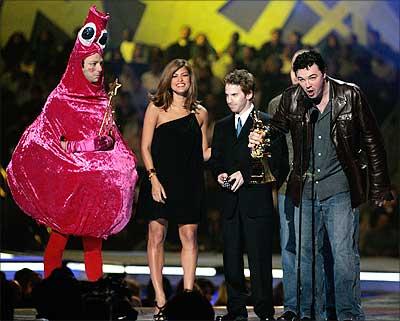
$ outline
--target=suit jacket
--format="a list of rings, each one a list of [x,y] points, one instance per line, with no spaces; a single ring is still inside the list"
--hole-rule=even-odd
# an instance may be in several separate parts
[[[212,145],[212,153],[210,164],[215,179],[220,174],[225,172],[230,175],[237,171],[241,172],[244,179],[244,183],[235,193],[227,189],[222,189],[220,205],[223,217],[228,218],[232,216],[238,208],[243,212],[250,217],[266,216],[273,209],[272,198],[272,184],[261,184],[259,185],[249,184],[251,173],[251,160],[250,149],[248,146],[248,136],[252,127],[253,123],[251,116],[249,116],[242,129],[239,137],[236,137],[235,122],[234,113],[222,119],[215,124]],[[285,179],[289,171],[288,160],[288,152],[285,138],[282,134],[275,132],[273,137],[271,137],[271,146],[270,148],[272,156],[268,161],[271,171],[277,180],[278,189]],[[260,113],[260,117],[266,125],[269,120],[269,115],[265,113]]]

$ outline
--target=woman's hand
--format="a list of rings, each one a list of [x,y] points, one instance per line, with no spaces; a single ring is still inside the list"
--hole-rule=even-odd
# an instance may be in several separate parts
[[[152,187],[152,196],[154,201],[159,202],[165,204],[165,201],[167,198],[165,191],[163,187],[155,174],[150,179]]]

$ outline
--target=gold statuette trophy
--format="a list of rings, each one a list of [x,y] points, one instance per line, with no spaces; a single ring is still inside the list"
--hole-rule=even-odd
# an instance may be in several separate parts
[[[104,115],[102,123],[98,134],[99,136],[106,135],[110,135],[111,129],[114,122],[114,118],[115,108],[113,105],[112,101],[113,99],[117,94],[118,89],[122,86],[119,82],[118,84],[118,78],[116,78],[114,82],[109,84],[108,101],[108,103],[106,111]]]
[[[251,171],[250,184],[264,184],[269,183],[277,181],[271,172],[269,167],[267,158],[271,158],[271,153],[265,149],[271,145],[270,138],[269,139],[271,129],[269,125],[264,125],[262,121],[259,116],[259,111],[254,108],[251,114],[253,121],[253,125],[251,130],[260,133],[264,133],[264,139],[262,143],[255,146],[251,149]]]

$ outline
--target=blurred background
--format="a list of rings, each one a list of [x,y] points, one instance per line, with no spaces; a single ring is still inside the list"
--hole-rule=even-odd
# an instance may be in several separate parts
[[[312,47],[320,51],[327,62],[329,75],[342,80],[358,84],[367,96],[384,136],[394,194],[397,198],[400,180],[399,107],[400,44],[399,31],[400,1],[392,1],[194,1],[136,1],[132,0],[76,1],[71,0],[57,1],[5,1],[0,1],[1,164],[0,200],[1,204],[1,250],[20,250],[43,251],[49,232],[20,211],[13,201],[5,182],[5,170],[15,146],[24,130],[40,112],[48,95],[58,83],[65,69],[76,35],[86,16],[90,5],[95,4],[99,10],[109,12],[111,16],[108,26],[110,36],[105,55],[106,84],[118,77],[123,86],[115,102],[117,106],[117,123],[127,142],[138,157],[140,174],[144,171],[139,149],[144,112],[148,103],[148,94],[155,90],[162,70],[166,63],[177,57],[190,60],[197,74],[200,100],[209,112],[211,123],[208,136],[211,140],[214,122],[229,113],[224,97],[222,78],[234,68],[246,68],[257,77],[256,105],[265,111],[269,101],[290,85],[289,71],[292,54],[298,49]],[[366,205],[361,207],[360,246],[362,256],[382,256],[399,257],[399,209],[397,205],[385,211]],[[216,201],[217,187],[207,169],[207,214],[203,218],[199,234],[200,252],[221,252],[221,220]],[[123,231],[104,242],[104,249],[121,251],[146,250],[146,223],[132,220]],[[171,225],[166,245],[167,251],[178,251],[180,247],[176,231]],[[81,241],[72,239],[67,248],[81,249]],[[274,252],[279,254],[279,240],[275,233]]]

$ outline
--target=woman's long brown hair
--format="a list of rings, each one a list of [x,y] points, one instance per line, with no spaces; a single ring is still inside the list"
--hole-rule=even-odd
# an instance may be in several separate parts
[[[187,68],[190,78],[190,86],[187,92],[186,97],[185,103],[184,107],[191,111],[197,109],[199,102],[197,99],[197,87],[196,78],[193,69],[187,60],[181,59],[175,59],[170,62],[164,69],[159,83],[156,91],[154,95],[150,95],[150,99],[154,104],[156,106],[162,108],[166,110],[171,106],[173,99],[173,93],[171,87],[171,81],[174,73],[183,67]]]

